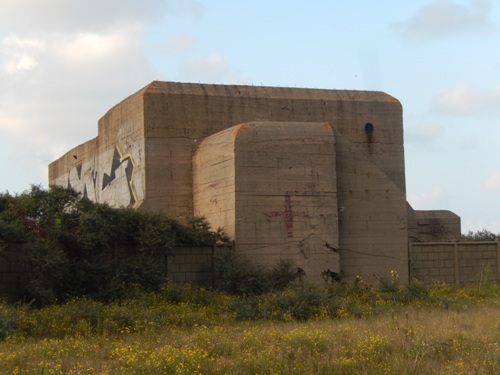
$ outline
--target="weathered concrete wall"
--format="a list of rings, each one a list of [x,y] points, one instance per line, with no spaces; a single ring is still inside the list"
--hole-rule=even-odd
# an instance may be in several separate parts
[[[99,133],[98,137],[71,150],[62,157],[49,165],[49,184],[53,185],[70,186],[95,202],[106,202],[113,206],[120,207],[139,207],[145,198],[145,144],[144,140],[142,94],[132,96],[113,108],[98,123]]]
[[[223,227],[230,238],[236,239],[236,204],[235,165],[235,151],[234,136],[235,128],[230,128],[206,138],[200,144],[193,157],[193,176],[194,184],[193,186],[194,214],[198,216],[205,216],[214,228]]]
[[[114,205],[125,205],[128,200],[131,206],[162,211],[178,219],[194,213],[206,213],[195,209],[194,201],[193,156],[198,145],[206,138],[238,124],[251,123],[256,121],[290,123],[328,122],[332,127],[335,140],[335,166],[332,173],[336,173],[337,205],[329,207],[332,216],[338,213],[340,220],[338,236],[335,231],[329,238],[338,238],[342,269],[348,278],[357,275],[386,274],[393,269],[399,272],[403,281],[407,275],[407,233],[402,112],[401,104],[393,97],[380,92],[213,85],[154,82],[109,111],[99,122],[99,132],[94,151],[73,165],[70,152],[50,167],[50,182],[65,185],[69,182],[82,191],[82,174],[85,181],[95,181],[97,201],[111,200]],[[287,206],[302,208],[307,203],[298,196],[280,190],[281,207],[273,211],[285,212]],[[254,225],[253,231],[244,233],[248,236],[261,236]],[[299,162],[299,158],[293,158],[293,152],[301,153],[298,146],[287,158]],[[294,221],[294,228],[301,228],[298,214]],[[234,232],[237,237],[239,223],[235,221]],[[237,218],[238,204],[236,200],[234,211]],[[261,186],[257,178],[255,188]],[[123,155],[130,155],[128,162]],[[239,162],[235,155],[235,166]]]
[[[446,241],[459,240],[461,236],[461,221],[459,216],[450,211],[444,210],[415,210],[414,213],[416,222],[419,241],[429,242],[436,241]]]
[[[477,285],[487,282],[500,282],[500,241],[468,242],[462,242],[454,241],[452,242],[410,242],[409,249],[411,264],[410,268],[412,276],[427,284],[437,281],[453,284],[460,287],[464,286]]]
[[[147,162],[145,166],[146,171],[145,176],[146,196],[141,208],[156,211],[161,211],[168,214],[172,217],[181,221],[185,220],[186,217],[193,214],[193,191],[192,189],[193,181],[192,158],[196,144],[194,140],[182,137],[178,138],[160,138],[148,137],[145,142],[145,158]]]
[[[265,87],[191,84],[155,81],[113,108],[99,121],[98,152],[105,152],[109,149],[113,149],[121,142],[120,149],[123,154],[132,153],[136,157],[147,155],[146,171],[138,170],[143,167],[144,162],[133,161],[141,177],[147,176],[148,183],[142,178],[134,183],[141,202],[147,194],[148,201],[155,202],[154,206],[176,217],[182,217],[192,213],[192,177],[172,180],[171,176],[176,174],[177,165],[189,165],[197,142],[212,134],[240,123],[261,120],[267,121],[328,122],[351,141],[355,151],[370,152],[372,162],[381,169],[404,191],[405,187],[401,105],[396,99],[384,93],[376,92]],[[75,154],[72,150],[49,167],[49,178],[51,182],[67,172],[67,167],[72,164],[71,157]],[[173,207],[167,199],[172,191],[184,193],[180,196],[182,204]],[[367,123],[373,124],[375,130],[370,137],[366,136],[364,128]],[[143,138],[147,139],[133,152],[129,150],[130,145]],[[79,156],[77,164],[86,160]],[[181,144],[177,150],[170,149]],[[161,159],[167,162],[156,162]]]
[[[237,252],[246,254],[255,261],[266,264],[276,263],[280,259],[291,259],[306,272],[311,280],[320,281],[322,272],[328,270],[339,272],[338,254],[331,249],[338,249],[337,187],[335,161],[335,140],[332,128],[328,123],[305,123],[255,122],[238,125],[209,137],[201,143],[194,157],[194,201],[196,214],[204,214],[213,225],[224,227],[235,241]]]
[[[143,90],[144,106],[144,133],[146,138],[161,143],[160,139],[168,138],[177,143],[191,144],[190,151],[186,148],[177,150],[174,155],[176,162],[185,165],[190,163],[196,143],[211,135],[235,125],[253,121],[302,122],[329,122],[333,128],[351,142],[351,152],[361,152],[368,155],[373,165],[380,169],[404,192],[405,188],[404,157],[401,105],[396,99],[382,92],[285,88],[267,87],[190,84],[167,82],[153,82]],[[155,201],[154,206],[175,217],[181,218],[192,213],[192,200],[190,209],[183,209],[192,195],[192,180],[180,179],[173,180],[169,177],[175,173],[176,164],[148,162],[146,166],[148,179],[147,190],[148,201]],[[173,206],[165,201],[165,189],[182,193],[181,200],[183,204]],[[371,123],[375,130],[369,135],[365,134],[366,123]],[[345,156],[339,154],[339,161]]]
[[[337,191],[335,139],[332,127],[327,123],[265,122],[243,124],[235,129],[236,176],[235,180],[236,200],[236,252],[247,254],[259,262],[272,264],[283,258],[291,259],[306,272],[308,279],[317,282],[322,281],[320,274],[328,269],[339,273],[339,257],[331,248],[338,249],[339,241],[337,207]],[[333,248],[325,247],[327,243]]]
[[[336,135],[338,160],[337,168],[339,199],[339,204],[341,268],[349,279],[357,275],[363,276],[388,274],[390,270],[397,271],[402,282],[408,281],[407,230],[407,217],[405,192],[401,190],[399,186],[372,162],[369,152],[354,152],[356,147],[345,137],[340,134]]]

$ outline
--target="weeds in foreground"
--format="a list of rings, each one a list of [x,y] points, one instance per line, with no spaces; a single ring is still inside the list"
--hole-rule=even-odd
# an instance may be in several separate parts
[[[82,298],[40,309],[19,305],[0,304],[0,373],[37,374],[43,373],[64,374],[252,374],[256,373],[297,374],[423,374],[493,374],[500,365],[500,326],[497,321],[500,308],[500,287],[493,284],[481,289],[457,289],[441,284],[430,286],[416,285],[412,287],[368,288],[360,280],[352,285],[328,284],[322,287],[294,284],[282,292],[244,298],[188,287],[168,286],[158,293],[141,293],[132,298],[106,304]]]

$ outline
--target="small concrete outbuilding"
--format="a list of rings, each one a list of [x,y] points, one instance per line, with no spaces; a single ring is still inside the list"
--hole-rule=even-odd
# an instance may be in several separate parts
[[[205,216],[214,228],[223,227],[234,241],[236,252],[245,254],[256,262],[271,265],[280,259],[292,259],[312,281],[320,282],[323,270],[341,271],[346,279],[359,276],[387,275],[392,270],[397,271],[402,282],[408,281],[408,250],[409,224],[427,221],[429,216],[416,213],[406,203],[402,108],[398,100],[382,92],[173,83],[155,81],[111,109],[99,120],[97,137],[71,150],[49,166],[49,182],[53,185],[71,186],[93,201],[106,202],[114,206],[160,211],[181,220],[190,215]],[[418,230],[413,232],[418,239]]]

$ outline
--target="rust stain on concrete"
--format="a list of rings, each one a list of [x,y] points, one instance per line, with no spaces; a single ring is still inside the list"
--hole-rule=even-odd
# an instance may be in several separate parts
[[[242,124],[233,131],[232,135],[235,137],[239,134],[243,133],[247,131],[249,126],[246,124]]]
[[[299,216],[309,218],[309,214],[306,212],[294,212],[292,209],[291,196],[287,193],[285,196],[285,211],[272,211],[264,213],[267,217],[275,217],[282,216],[284,220],[288,238],[293,238],[293,224],[294,216]]]
[[[393,102],[394,103],[400,103],[400,101],[394,97],[389,95],[388,96],[389,101]]]

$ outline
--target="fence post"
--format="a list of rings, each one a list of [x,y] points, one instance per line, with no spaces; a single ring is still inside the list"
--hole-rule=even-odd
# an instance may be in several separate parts
[[[212,246],[211,253],[211,286],[213,290],[215,287],[215,265],[216,247],[216,243],[214,242]]]
[[[497,282],[500,282],[500,238],[496,238],[496,246],[497,264]]]
[[[454,240],[456,241],[453,241],[453,252],[454,268],[454,272],[455,286],[458,287],[460,286],[460,282],[459,275],[460,277],[459,268],[458,249],[458,241]]]
[[[412,242],[410,239],[408,242],[408,265],[409,283],[411,284],[413,278],[412,271],[412,254],[413,256]]]

